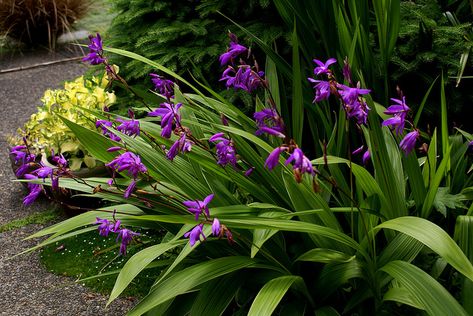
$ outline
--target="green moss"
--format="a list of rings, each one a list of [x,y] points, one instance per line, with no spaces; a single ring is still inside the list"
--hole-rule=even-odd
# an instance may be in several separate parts
[[[154,234],[150,234],[145,231],[142,231],[137,243],[131,244],[128,248],[126,256],[119,256],[118,251],[119,244],[116,241],[116,234],[111,234],[107,237],[102,237],[95,231],[91,231],[44,247],[41,253],[41,261],[50,272],[60,275],[72,277],[77,280],[88,279],[79,282],[95,291],[104,294],[109,294],[113,288],[118,273],[109,274],[110,272],[117,271],[124,265],[129,258],[143,248],[143,246],[158,242]],[[130,285],[121,295],[126,296],[141,297],[145,295],[161,271],[160,268],[145,269]],[[95,278],[88,278],[94,276],[99,276],[103,273],[105,276]]]
[[[58,209],[54,209],[52,210],[47,210],[40,212],[34,213],[26,217],[20,219],[14,220],[10,222],[0,226],[0,233],[16,229],[32,224],[45,224],[50,222],[59,217],[61,213]]]

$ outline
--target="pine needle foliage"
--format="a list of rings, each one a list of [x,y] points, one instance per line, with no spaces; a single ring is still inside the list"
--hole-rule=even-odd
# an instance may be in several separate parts
[[[452,26],[444,15],[438,1],[428,0],[414,2],[410,1],[401,1],[401,21],[398,43],[392,61],[397,69],[393,74],[396,79],[407,73],[418,72],[424,68],[434,67],[436,76],[442,69],[449,72],[453,76],[458,69],[461,54],[470,44],[464,40],[464,36],[471,30],[471,23],[465,23]]]
[[[269,42],[282,38],[284,34],[279,16],[269,0],[254,0],[234,1],[228,0],[176,1],[164,0],[141,1],[116,0],[114,4],[114,9],[118,14],[112,23],[108,36],[110,40],[107,45],[133,51],[168,67],[181,74],[186,75],[190,72],[210,82],[217,81],[221,70],[218,64],[218,56],[225,50],[228,41],[226,37],[229,30],[239,35],[237,28],[218,12],[236,20],[264,41]],[[116,57],[113,62],[122,65],[120,71],[129,80],[148,80],[147,75],[155,70],[150,67],[143,65],[137,61],[126,60],[121,57]],[[197,64],[200,70],[200,74],[193,70]]]
[[[466,123],[465,118],[473,113],[464,105],[471,104],[473,100],[469,86],[469,79],[465,79],[460,86],[456,88],[456,76],[458,76],[462,54],[471,50],[473,29],[468,15],[464,13],[465,9],[459,10],[453,5],[448,6],[442,5],[442,1],[432,0],[420,0],[416,1],[401,1],[401,21],[398,40],[391,62],[392,86],[399,85],[406,95],[415,103],[420,104],[422,97],[417,91],[425,91],[442,72],[452,80],[447,81],[446,88],[450,97],[451,120],[459,127]],[[429,104],[426,108],[426,114],[431,120],[438,121],[440,105],[439,103],[440,97],[436,95],[429,100]],[[459,15],[460,21],[454,25],[446,16],[447,11]],[[463,76],[471,76],[472,59],[469,55]]]

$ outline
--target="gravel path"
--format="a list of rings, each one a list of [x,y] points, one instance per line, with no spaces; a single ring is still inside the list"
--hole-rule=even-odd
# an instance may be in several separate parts
[[[0,234],[0,316],[30,315],[124,315],[133,305],[135,301],[123,299],[115,301],[109,308],[105,309],[106,297],[95,293],[75,283],[73,279],[59,276],[49,273],[41,266],[37,252],[10,258],[25,249],[35,245],[38,241],[22,240],[43,227],[37,225],[29,226]],[[0,74],[0,163],[0,180],[3,185],[0,188],[0,225],[52,207],[48,201],[40,201],[29,207],[24,207],[21,201],[25,191],[21,184],[12,182],[14,175],[11,170],[5,138],[25,123],[40,103],[40,99],[46,89],[60,87],[63,81],[72,79],[84,73],[87,67],[77,61],[14,72]],[[5,57],[0,62],[0,69],[5,69],[36,64],[42,61],[48,61],[70,57],[72,53],[52,54],[40,52]]]

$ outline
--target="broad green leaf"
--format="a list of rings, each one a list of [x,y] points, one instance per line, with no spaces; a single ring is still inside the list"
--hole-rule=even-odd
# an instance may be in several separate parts
[[[351,279],[364,277],[364,268],[362,262],[356,259],[346,262],[337,262],[328,264],[324,266],[318,278],[315,282],[314,286],[315,286],[316,295],[319,300],[323,300],[328,297],[334,292],[350,281]]]
[[[310,223],[292,220],[269,219],[261,218],[244,219],[240,218],[236,219],[226,218],[220,221],[228,226],[228,227],[252,229],[275,229],[279,230],[313,234],[322,236],[336,241],[360,252],[363,256],[367,257],[367,254],[363,248],[355,241],[342,232],[323,226]]]
[[[423,305],[422,305],[418,302],[416,298],[413,297],[407,289],[401,286],[396,286],[391,288],[385,293],[385,294],[383,298],[384,301],[394,301],[398,303],[408,305],[421,310],[424,310]]]
[[[138,274],[150,264],[154,260],[167,251],[177,246],[184,244],[188,242],[187,240],[179,240],[166,243],[155,245],[142,250],[131,257],[125,264],[121,270],[118,276],[109,298],[107,305],[108,305],[120,295]]]
[[[172,273],[175,268],[186,259],[188,255],[202,244],[202,241],[199,240],[192,246],[187,242],[180,252],[171,265],[168,266],[165,272],[161,274],[159,278],[153,286],[153,289],[156,285],[160,286],[160,282],[162,282],[168,275]],[[175,236],[182,236],[194,226],[192,225],[184,225],[181,229]],[[204,236],[209,236],[211,231],[211,227],[209,225],[205,225],[203,231]]]
[[[473,266],[457,244],[454,241],[443,229],[431,222],[422,218],[406,216],[387,221],[375,227],[375,231],[382,229],[390,229],[398,231],[416,239],[438,254],[457,270],[472,281],[473,279]]]
[[[95,131],[90,130],[86,128],[64,118],[60,116],[63,121],[76,136],[87,151],[89,153],[94,157],[99,160],[103,162],[109,162],[114,159],[117,153],[110,153],[106,151],[109,147],[120,146],[120,144],[107,138],[100,134]]]
[[[268,240],[278,232],[278,230],[259,229],[255,229],[253,232],[253,242],[251,246],[251,258],[254,258],[260,249],[267,240]],[[272,218],[277,217],[281,215],[281,212],[272,211],[268,211],[260,214],[259,217]]]
[[[415,259],[424,247],[422,243],[416,239],[405,234],[397,234],[381,252],[377,261],[378,265],[382,266],[386,264],[391,261],[400,260],[410,262]]]
[[[122,219],[130,215],[139,215],[144,213],[140,209],[135,206],[128,204],[121,204],[119,205],[113,205],[98,209],[97,211],[90,211],[73,217],[53,225],[41,230],[30,236],[26,239],[37,238],[43,236],[50,235],[57,236],[64,233],[68,232],[81,227],[93,224],[96,220],[96,217],[105,218],[110,220],[113,219],[113,211],[116,210],[115,218]]]
[[[159,285],[152,288],[149,294],[144,297],[128,314],[130,316],[140,315],[165,302],[179,295],[186,293],[198,286],[211,280],[244,268],[249,267],[256,262],[247,257],[235,256],[225,257],[202,262],[170,275],[166,280],[162,281]]]
[[[344,262],[348,262],[356,258],[356,256],[347,255],[347,254],[331,249],[316,248],[310,250],[303,254],[298,257],[295,261],[302,261],[319,262],[323,263]]]
[[[340,316],[336,309],[330,306],[326,306],[319,308],[316,310],[315,311],[315,316]]]
[[[460,247],[464,252],[470,261],[473,262],[473,244],[472,240],[473,230],[473,216],[458,216],[456,222],[454,237]],[[473,302],[471,298],[473,294],[473,282],[470,280],[465,278],[462,282],[462,287],[461,294],[462,304],[465,309],[468,313],[473,314]]]
[[[277,278],[273,279],[265,284],[258,293],[255,299],[252,304],[248,313],[249,316],[271,316],[283,297],[295,281],[303,282],[302,278],[298,276],[282,276]]]
[[[190,311],[189,315],[194,316],[204,315],[207,316],[218,316],[222,315],[235,296],[241,285],[245,282],[245,278],[240,271],[233,274],[216,279],[208,282],[201,287]]]
[[[462,307],[447,290],[428,274],[419,268],[409,263],[402,261],[392,261],[380,269],[381,270],[387,273],[401,284],[411,296],[414,303],[418,303],[430,315],[436,315],[440,316],[449,315],[468,315]],[[391,294],[391,300],[396,299]],[[402,293],[403,297],[406,294]],[[403,298],[400,296],[399,300]]]

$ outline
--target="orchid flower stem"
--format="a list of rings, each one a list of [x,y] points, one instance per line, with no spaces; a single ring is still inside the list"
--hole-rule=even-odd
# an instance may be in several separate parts
[[[136,93],[128,84],[125,79],[118,75],[115,70],[114,67],[110,66],[106,60],[104,63],[107,69],[110,69],[114,78],[116,78],[119,82],[123,84],[125,88],[135,96],[149,111],[153,111],[152,110],[143,98]]]

